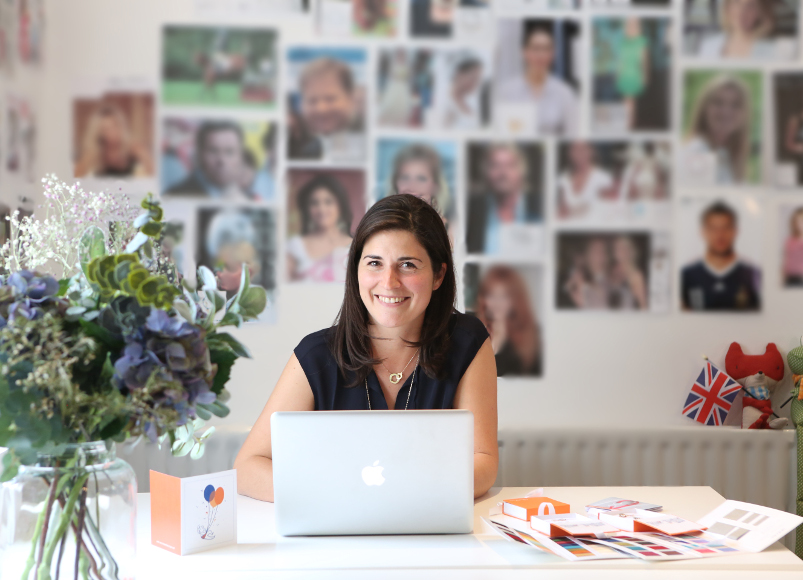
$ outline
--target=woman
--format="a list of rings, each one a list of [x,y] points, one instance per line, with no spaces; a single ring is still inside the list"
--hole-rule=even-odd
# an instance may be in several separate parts
[[[783,270],[784,281],[786,286],[803,286],[803,208],[797,208],[790,219],[790,234],[784,245]]]
[[[391,53],[384,55],[388,66],[387,81],[380,97],[377,116],[379,124],[390,126],[405,127],[413,123],[415,109],[420,103],[420,99],[412,92],[411,79],[412,72],[409,65],[407,52],[403,49],[397,49]]]
[[[136,142],[131,132],[128,120],[123,112],[118,106],[111,103],[106,103],[97,107],[90,116],[83,138],[80,156],[75,165],[75,177],[91,176],[96,177],[144,177],[153,175],[153,165],[152,158],[146,147]]]
[[[643,93],[646,87],[649,72],[648,43],[642,32],[640,19],[633,17],[625,20],[624,27],[624,34],[617,46],[617,66],[616,85],[625,105],[627,120],[627,128],[632,130],[635,126],[636,101]]]
[[[437,151],[427,145],[419,144],[413,144],[400,151],[394,159],[394,169],[392,179],[392,194],[409,194],[424,200],[436,209],[446,224],[450,211],[450,195],[448,186],[445,182],[441,166],[441,160]]]
[[[612,242],[612,253],[613,263],[610,276],[610,298],[612,308],[623,310],[643,310],[647,308],[647,288],[645,276],[637,264],[638,258],[637,251],[631,238],[626,235],[619,235]]]
[[[205,237],[207,256],[215,272],[219,290],[226,292],[227,298],[233,297],[239,290],[243,264],[247,267],[252,281],[259,284],[261,271],[261,260],[257,247],[258,236],[252,219],[245,211],[233,209],[225,209],[214,214],[208,225]]]
[[[711,79],[698,96],[692,113],[689,134],[686,142],[680,153],[681,178],[697,185],[731,184],[744,182],[747,178],[747,166],[751,136],[750,121],[751,105],[749,91],[745,83],[735,76],[722,75]]]
[[[496,265],[490,268],[482,279],[479,289],[476,308],[477,316],[484,324],[490,335],[496,363],[498,376],[522,375],[541,376],[541,349],[539,329],[531,307],[526,284],[518,272],[509,266]]]
[[[573,256],[573,263],[563,286],[563,290],[572,308],[592,310],[605,309],[610,308],[610,288],[611,260],[608,245],[605,238],[594,236],[588,240],[583,252]]]
[[[399,409],[468,409],[474,413],[474,497],[484,494],[495,480],[498,465],[496,391],[496,371],[493,352],[487,331],[476,318],[454,311],[456,288],[453,259],[443,222],[430,205],[408,194],[386,197],[371,207],[359,224],[349,255],[344,299],[335,325],[307,336],[298,345],[233,465],[238,471],[238,492],[257,499],[273,502],[270,417],[276,411]]]
[[[287,247],[288,275],[290,280],[320,282],[343,281],[345,274],[345,261],[352,239],[350,232],[352,217],[348,194],[340,182],[332,176],[324,174],[313,178],[302,187],[297,196],[297,200],[301,224],[301,234],[290,238]]]
[[[480,60],[470,57],[462,60],[455,68],[450,89],[449,99],[445,107],[443,118],[444,127],[450,129],[479,129],[482,123],[482,117],[479,89],[482,83],[483,66]]]
[[[567,219],[577,220],[593,218],[599,206],[613,191],[614,181],[610,173],[597,166],[595,162],[595,153],[592,145],[584,141],[576,141],[568,144],[568,168],[558,177],[558,184],[560,211],[562,216]]]
[[[749,58],[758,59],[774,57],[774,43],[771,37],[775,28],[775,5],[777,0],[721,0],[720,21],[722,31],[709,36],[702,41],[699,51],[699,56],[709,58]]]
[[[551,23],[532,27],[524,32],[522,44],[523,73],[500,84],[498,94],[499,103],[531,103],[535,105],[538,116],[537,123],[538,132],[545,136],[573,136],[577,134],[579,111],[578,100],[573,87],[551,72],[555,55],[554,34]]]

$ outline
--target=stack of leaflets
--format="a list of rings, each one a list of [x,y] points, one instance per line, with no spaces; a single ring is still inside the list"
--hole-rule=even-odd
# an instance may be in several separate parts
[[[593,509],[600,510],[609,510],[638,509],[652,511],[662,511],[662,506],[655,504],[615,497],[609,497],[585,506],[588,513]]]
[[[573,561],[627,558],[655,561],[702,558],[746,552],[760,552],[803,523],[803,517],[761,506],[728,500],[696,522],[666,514],[658,514],[642,508],[599,511],[595,516],[589,517],[573,513],[544,516],[533,516],[527,521],[503,514],[494,515],[484,521],[497,533],[511,541]]]

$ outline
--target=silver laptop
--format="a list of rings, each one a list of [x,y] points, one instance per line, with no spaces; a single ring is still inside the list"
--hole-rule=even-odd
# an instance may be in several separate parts
[[[473,413],[465,410],[425,410],[421,411],[345,411],[277,412],[272,415],[271,422],[276,528],[279,535],[344,535],[470,533],[473,528]]]

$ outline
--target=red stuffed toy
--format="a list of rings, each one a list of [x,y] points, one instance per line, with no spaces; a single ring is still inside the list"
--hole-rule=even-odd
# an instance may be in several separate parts
[[[730,346],[726,356],[725,363],[727,374],[740,383],[746,392],[743,398],[742,428],[757,429],[783,429],[788,423],[788,419],[777,417],[773,412],[771,405],[771,399],[772,393],[777,384],[783,379],[785,373],[784,360],[776,345],[772,343],[768,344],[763,355],[745,355],[740,345],[734,341]]]

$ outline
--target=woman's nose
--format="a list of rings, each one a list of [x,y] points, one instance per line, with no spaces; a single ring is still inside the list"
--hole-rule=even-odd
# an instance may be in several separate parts
[[[400,286],[399,279],[397,273],[394,268],[390,268],[386,270],[383,279],[383,284],[385,288],[392,289],[396,288]]]

